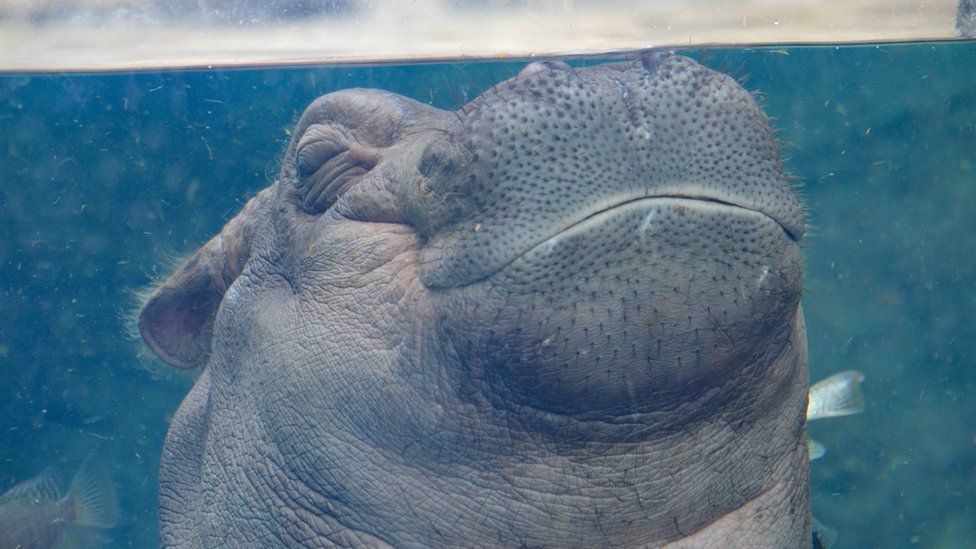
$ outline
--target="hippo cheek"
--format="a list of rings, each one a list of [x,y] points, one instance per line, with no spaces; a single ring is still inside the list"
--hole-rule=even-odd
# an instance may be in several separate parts
[[[166,437],[161,458],[159,477],[159,514],[161,529],[161,541],[163,546],[171,546],[190,542],[187,537],[194,528],[192,511],[200,494],[203,458],[210,421],[210,370],[204,370],[174,416]]]
[[[799,246],[777,222],[762,213],[719,202],[682,198],[644,198],[624,203],[588,217],[569,228],[531,247],[491,279],[492,295],[505,295],[497,309],[482,306],[476,322],[492,326],[490,339],[467,348],[489,349],[486,375],[514,401],[558,413],[614,415],[665,410],[705,395],[710,389],[736,382],[752,367],[749,377],[760,376],[766,350],[782,348],[797,310],[801,289],[802,266]]]

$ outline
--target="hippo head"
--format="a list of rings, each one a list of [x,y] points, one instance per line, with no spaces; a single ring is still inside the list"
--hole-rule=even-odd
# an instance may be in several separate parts
[[[651,53],[638,61],[576,69],[562,63],[535,63],[455,112],[442,111],[387,92],[359,89],[325,95],[305,110],[283,161],[279,178],[151,294],[138,315],[145,342],[167,363],[203,370],[170,426],[160,470],[160,514],[164,545],[206,546],[228,542],[407,546],[732,544],[794,546],[810,540],[805,430],[806,346],[801,310],[803,209],[783,174],[766,117],[735,80],[678,56]]]

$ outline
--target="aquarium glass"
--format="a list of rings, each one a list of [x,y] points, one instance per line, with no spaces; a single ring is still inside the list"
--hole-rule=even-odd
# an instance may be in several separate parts
[[[150,547],[157,544],[157,470],[166,429],[194,377],[157,362],[131,329],[141,293],[217,232],[253,195],[277,178],[278,163],[303,108],[320,95],[351,87],[380,88],[444,109],[455,109],[526,66],[527,59],[485,59],[476,61],[245,67],[62,73],[10,72],[0,75],[0,396],[0,492],[53,466],[62,484],[92,455],[107,466],[121,504],[118,526],[87,533],[105,547]],[[963,42],[679,49],[708,67],[731,74],[755,95],[773,123],[782,156],[808,210],[804,307],[808,329],[811,382],[850,368],[864,373],[865,412],[811,424],[810,434],[827,448],[825,456],[811,463],[812,507],[816,519],[838,532],[836,547],[971,547],[976,545],[976,156],[976,43]],[[596,59],[576,56],[569,63],[580,66],[631,57],[621,53]]]

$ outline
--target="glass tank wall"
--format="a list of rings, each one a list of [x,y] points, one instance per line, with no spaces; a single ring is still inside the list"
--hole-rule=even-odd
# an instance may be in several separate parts
[[[195,53],[174,42],[176,64],[197,65],[201,59],[270,65],[262,68],[56,73],[8,72],[0,78],[0,395],[0,492],[54,465],[65,482],[90,454],[107,464],[122,506],[117,527],[90,533],[96,543],[114,547],[145,547],[157,544],[157,471],[164,434],[193,377],[157,363],[129,329],[139,293],[218,231],[250,198],[276,178],[280,159],[303,108],[321,94],[352,87],[380,88],[451,110],[519,71],[526,61],[501,58],[447,63],[322,64],[283,67],[249,51],[222,58],[223,43],[207,31]],[[976,43],[912,43],[898,44],[692,48],[679,50],[709,67],[729,73],[759,98],[775,129],[781,153],[808,210],[804,304],[809,340],[811,382],[848,368],[863,372],[867,407],[863,414],[814,423],[809,431],[828,451],[811,465],[813,514],[838,534],[837,547],[896,546],[966,547],[976,545],[976,335]],[[309,11],[355,27],[368,20],[360,2],[301,3],[285,14],[271,7],[244,15],[231,11],[200,13],[200,3],[154,5],[153,26],[183,16],[225,28],[259,29],[267,18],[301,36]],[[103,59],[60,57],[70,42],[37,49],[37,58],[18,58],[0,45],[2,68],[63,68],[155,66],[167,59],[151,34],[145,57],[135,48]],[[56,27],[91,18],[107,25],[127,3],[106,2],[104,10],[51,4],[49,11],[9,1],[0,5],[0,26],[15,20]],[[354,44],[336,56],[386,57],[392,49],[363,50]],[[576,67],[604,62],[613,56],[571,58]],[[591,51],[593,44],[565,42],[554,50]],[[415,22],[375,11],[391,28]],[[531,8],[497,1],[490,6],[520,14]],[[510,48],[495,44],[468,54],[503,53]],[[950,33],[956,5],[931,10],[948,17]],[[464,2],[438,2],[443,10],[469,9]],[[311,60],[312,52],[298,50],[287,62]],[[582,14],[596,3],[565,2]],[[454,55],[454,51],[425,49],[423,55]],[[782,25],[804,22],[796,10]],[[542,11],[528,22],[547,26]],[[771,30],[769,40],[792,42]],[[704,1],[701,9],[721,10]]]

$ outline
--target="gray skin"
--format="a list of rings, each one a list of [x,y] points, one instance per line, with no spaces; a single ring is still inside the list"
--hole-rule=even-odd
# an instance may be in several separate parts
[[[735,80],[679,56],[653,54],[636,61],[575,70],[562,63],[534,63],[453,113],[386,92],[354,88],[320,97],[304,112],[283,161],[280,177],[153,292],[137,319],[144,339],[166,363],[203,370],[169,427],[160,470],[160,519],[163,545],[450,546],[804,546],[811,540],[806,436],[807,354],[801,307],[803,210],[780,165],[767,118]]]

